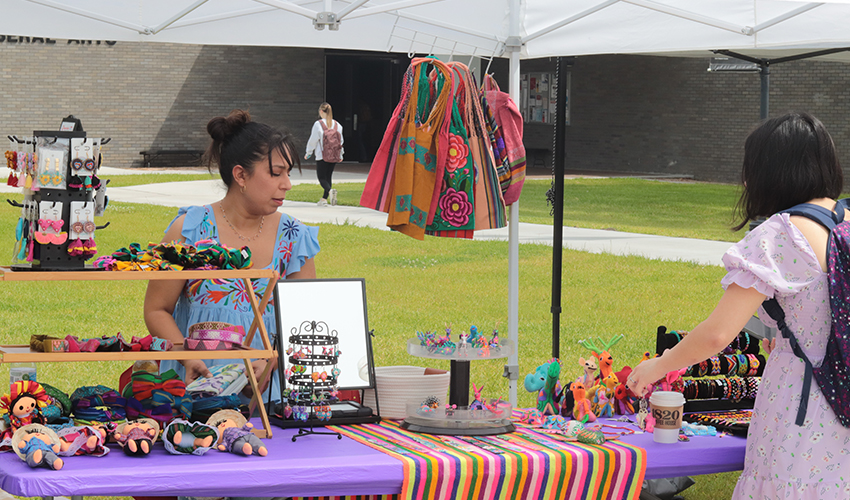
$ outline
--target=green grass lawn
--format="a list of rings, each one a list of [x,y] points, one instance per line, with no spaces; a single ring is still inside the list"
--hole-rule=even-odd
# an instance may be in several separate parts
[[[743,232],[733,233],[730,228],[732,224],[732,209],[739,195],[738,187],[730,185],[699,183],[680,183],[635,179],[565,179],[564,226],[598,229],[611,229],[619,231],[734,242],[743,237]],[[551,184],[549,180],[526,180],[519,204],[520,222],[552,225],[553,219],[545,195]],[[358,206],[364,183],[338,183],[333,186],[338,190],[338,204]],[[287,200],[313,202],[321,198],[322,190],[318,185],[301,184],[293,187],[287,196]]]
[[[456,333],[474,324],[485,333],[497,327],[505,336],[507,319],[507,243],[428,238],[423,243],[397,233],[345,225],[319,225],[322,250],[315,260],[319,278],[366,277],[369,327],[375,329],[374,348],[376,365],[414,365],[448,369],[449,363],[407,355],[404,342],[419,330],[440,330],[450,325]],[[725,272],[720,267],[564,250],[560,336],[563,380],[573,379],[581,373],[577,358],[589,354],[577,341],[622,333],[627,337],[614,348],[615,366],[634,365],[645,350],[654,350],[656,328],[690,329],[709,314],[722,292],[718,282]],[[145,282],[26,282],[0,285],[0,321],[3,343],[27,343],[32,333],[89,336],[145,334],[142,310]],[[710,228],[691,236],[720,233],[725,222],[712,221],[691,199],[711,200],[724,196],[729,204],[735,197],[732,187],[703,184],[686,185],[628,180],[586,180],[571,185],[570,220],[584,227],[614,227],[619,230],[681,226],[675,231],[686,232],[688,219],[703,220]],[[519,251],[519,361],[521,378],[551,356],[552,333],[551,298],[551,246],[523,244]],[[113,202],[98,224],[110,221],[110,226],[96,234],[101,255],[136,242],[158,241],[177,209]],[[112,386],[128,363],[47,363],[39,365],[38,378],[68,392],[82,385],[102,384]],[[508,381],[501,376],[504,359],[472,363],[470,380],[485,387],[485,395],[507,397]],[[697,485],[684,493],[687,499],[729,498],[738,473],[698,476]],[[538,199],[548,187],[547,181],[528,181],[520,206],[524,217],[544,219],[549,210]],[[0,214],[0,234],[6,234],[8,252],[0,256],[0,263],[9,264],[17,211],[9,209]],[[356,205],[363,184],[338,184],[340,203]],[[294,188],[289,199],[313,201],[319,186],[303,185]],[[532,407],[536,397],[520,387],[519,405]],[[709,213],[723,214],[720,200],[706,209]],[[0,365],[0,379],[8,375],[8,365]],[[644,192],[624,201],[626,191]]]

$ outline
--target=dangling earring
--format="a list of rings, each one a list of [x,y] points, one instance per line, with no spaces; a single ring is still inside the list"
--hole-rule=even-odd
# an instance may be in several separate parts
[[[50,168],[50,158],[48,157],[45,161],[43,167],[42,173],[39,175],[38,180],[40,186],[49,186],[51,181]]]
[[[240,190],[242,194],[244,194],[246,189],[246,186],[244,185],[242,185]]]
[[[61,171],[60,166],[60,158],[57,157],[55,167],[54,174],[52,179],[52,183],[55,187],[61,185],[64,181],[64,175]]]

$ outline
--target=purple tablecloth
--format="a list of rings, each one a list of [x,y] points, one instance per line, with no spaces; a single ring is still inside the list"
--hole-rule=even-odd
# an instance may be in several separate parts
[[[739,470],[743,470],[746,440],[744,437],[730,436],[717,437],[707,436],[692,436],[689,442],[680,442],[669,444],[654,443],[652,433],[626,435],[620,440],[644,448],[647,452],[647,467],[645,479],[666,478],[693,475],[711,474]]]
[[[264,441],[270,453],[267,457],[254,456],[248,457],[212,450],[201,456],[170,455],[158,441],[150,455],[143,457],[128,457],[120,448],[110,445],[112,451],[104,457],[79,456],[66,458],[63,470],[55,471],[44,468],[30,468],[13,452],[0,454],[0,489],[17,496],[56,496],[61,495],[106,496],[144,495],[241,496],[317,496],[397,493],[401,491],[403,474],[401,462],[385,454],[346,438],[340,440],[333,436],[315,435],[301,437],[293,444],[291,437],[297,430],[273,427],[273,438]]]
[[[116,446],[107,456],[100,458],[85,456],[67,458],[63,470],[31,469],[12,452],[0,454],[0,489],[17,496],[69,496],[180,495],[205,496],[322,496],[400,493],[403,479],[402,463],[384,453],[346,438],[319,435],[303,437],[293,443],[290,438],[297,430],[275,428],[273,439],[264,440],[270,455],[246,457],[212,450],[202,456],[170,455],[158,442],[148,457],[128,457]],[[634,434],[621,439],[647,450],[646,479],[717,473],[743,469],[745,442],[743,437],[693,437],[690,441],[671,444],[654,444],[651,434]]]

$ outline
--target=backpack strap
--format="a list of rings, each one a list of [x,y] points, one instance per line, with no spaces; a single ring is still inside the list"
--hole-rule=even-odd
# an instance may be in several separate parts
[[[799,204],[783,211],[779,213],[787,213],[791,215],[803,216],[820,224],[830,231],[838,224],[844,221],[845,208],[847,208],[850,199],[840,199],[836,203],[834,212],[818,205],[807,203]]]
[[[800,403],[795,423],[799,426],[803,425],[808,406],[809,396],[813,372],[813,365],[800,346],[795,336],[785,322],[785,314],[781,307],[774,297],[763,302],[762,306],[768,314],[776,323],[784,338],[788,339],[792,348],[793,353],[805,363],[804,377]]]
[[[322,128],[323,132],[328,130],[328,128],[326,124],[324,119],[320,119],[319,122]]]

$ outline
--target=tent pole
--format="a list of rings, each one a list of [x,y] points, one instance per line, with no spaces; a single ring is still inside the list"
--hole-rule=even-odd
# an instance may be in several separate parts
[[[554,217],[553,224],[552,296],[551,312],[553,317],[552,330],[552,357],[560,359],[560,328],[562,277],[564,184],[565,146],[566,99],[567,75],[566,57],[558,57],[558,64],[556,98],[556,111],[554,128],[555,138],[553,179],[555,200],[553,208]]]
[[[517,382],[519,378],[518,353],[519,349],[518,328],[518,282],[519,218],[519,202],[510,205],[509,214],[509,228],[508,311],[508,328],[509,338],[515,347],[515,352],[509,356],[508,363],[505,367],[505,375],[509,380],[509,400],[512,406],[516,408],[518,400],[517,389]],[[509,54],[509,96],[516,103],[520,103],[520,47],[511,47]],[[519,36],[520,0],[510,0],[510,32],[512,36]]]

